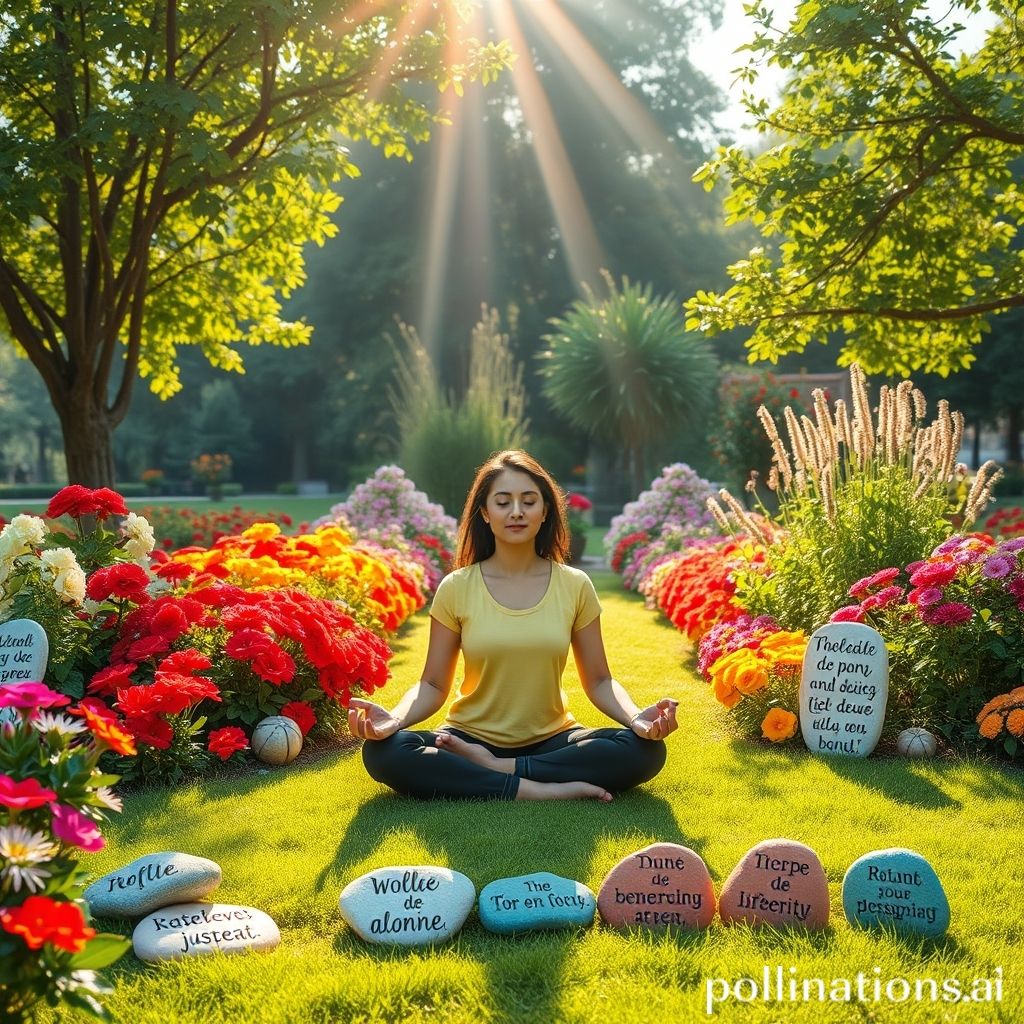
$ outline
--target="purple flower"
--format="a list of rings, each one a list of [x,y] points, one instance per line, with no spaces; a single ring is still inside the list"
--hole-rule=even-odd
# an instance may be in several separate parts
[[[1012,571],[1015,566],[1014,560],[1000,555],[993,555],[988,558],[982,567],[982,575],[990,579],[1000,579],[1008,575]]]

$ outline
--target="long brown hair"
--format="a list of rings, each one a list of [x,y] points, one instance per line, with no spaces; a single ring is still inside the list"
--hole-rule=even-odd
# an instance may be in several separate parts
[[[496,545],[492,530],[483,518],[482,512],[494,480],[502,471],[508,469],[521,472],[531,477],[540,491],[547,513],[535,539],[535,551],[540,556],[562,564],[566,561],[569,553],[569,537],[564,496],[549,473],[531,456],[523,450],[513,449],[499,452],[491,456],[478,470],[465,502],[460,521],[456,545],[455,568],[461,568],[484,560],[494,553]]]

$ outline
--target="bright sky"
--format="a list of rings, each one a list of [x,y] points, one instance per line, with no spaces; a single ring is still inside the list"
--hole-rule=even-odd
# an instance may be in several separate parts
[[[743,12],[744,0],[725,0],[722,28],[697,42],[691,52],[694,63],[713,79],[734,100],[721,119],[722,126],[736,134],[738,143],[750,143],[758,138],[757,132],[744,128],[745,115],[739,104],[742,87],[734,82],[733,69],[745,64],[747,55],[732,52],[738,47],[752,39],[755,25]],[[994,22],[990,12],[968,17],[958,9],[956,17],[966,25],[959,38],[963,49],[974,49],[982,43],[986,29]],[[767,6],[773,10],[775,27],[787,27],[797,5],[797,0],[765,0]],[[756,92],[776,96],[784,80],[784,72],[775,67],[763,70]],[[932,17],[938,19],[946,15],[950,7],[948,0],[929,0],[926,7]]]

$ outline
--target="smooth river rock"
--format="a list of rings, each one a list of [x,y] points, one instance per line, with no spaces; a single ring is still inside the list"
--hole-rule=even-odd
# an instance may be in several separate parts
[[[199,900],[213,892],[222,881],[221,867],[212,860],[178,852],[160,852],[144,856],[117,870],[101,877],[86,888],[84,896],[93,914],[108,917],[138,917],[162,907]]]
[[[490,931],[503,934],[534,930],[545,930],[588,926],[593,923],[596,907],[595,894],[583,883],[545,872],[537,872],[532,874],[496,880],[484,887],[479,896],[479,916],[484,927]]]
[[[476,891],[472,881],[465,875],[447,868],[421,865],[380,868],[358,877],[346,886],[340,895],[339,906],[343,918],[360,937],[369,942],[407,946],[414,946],[446,941],[460,930],[475,903]]]
[[[811,634],[804,657],[799,695],[800,729],[808,750],[817,754],[867,757],[874,749],[882,732],[888,696],[888,657],[884,639],[876,630],[862,623],[830,623]]]
[[[923,856],[909,849],[891,848],[871,852],[861,857],[852,864],[845,875],[842,888],[842,901],[845,914],[851,925],[867,928],[891,927],[903,932],[938,938],[945,934],[950,924],[950,906],[937,873]]]
[[[251,950],[268,951],[278,947],[281,938],[278,926],[266,913],[252,907],[223,904],[192,903],[169,905],[147,916],[135,926],[132,938],[135,955],[141,960],[154,962],[220,953],[239,953]]]
[[[716,909],[714,886],[706,864],[696,852],[684,846],[670,843],[656,843],[630,854],[613,867],[602,884],[598,896],[598,908],[605,923],[619,928],[636,927],[660,928],[664,927],[705,928],[712,922]]]
[[[801,843],[785,839],[772,839],[758,844],[745,854],[724,883],[719,898],[719,909],[722,922],[726,924],[743,922],[754,926],[799,927],[815,930],[827,927],[829,916],[829,895],[827,879],[821,861],[811,848]]]

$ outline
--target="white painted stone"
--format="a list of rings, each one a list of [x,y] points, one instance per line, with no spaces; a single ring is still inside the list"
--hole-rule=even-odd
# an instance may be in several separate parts
[[[160,852],[144,856],[117,870],[101,877],[86,888],[84,896],[93,914],[108,917],[138,917],[162,907],[200,900],[215,890],[222,880],[221,867],[212,860],[178,852]]]
[[[250,743],[251,748],[256,757],[268,764],[281,765],[291,762],[302,749],[303,737],[300,729],[293,719],[286,716],[269,716],[258,723],[253,732]]]
[[[396,866],[374,870],[357,878],[346,886],[340,895],[339,906],[343,918],[358,935],[368,942],[406,946],[422,945],[445,941],[460,930],[475,903],[476,891],[471,879],[459,872],[436,866]]]
[[[192,902],[166,906],[144,918],[135,928],[132,938],[135,955],[141,960],[155,962],[220,953],[239,953],[251,950],[268,951],[279,946],[281,935],[277,925],[265,912],[246,906]]]
[[[0,685],[9,685],[24,682],[43,682],[48,660],[48,637],[41,624],[29,619],[14,619],[0,625]]]
[[[814,753],[865,757],[873,751],[882,732],[888,695],[888,656],[882,636],[871,627],[858,623],[830,623],[815,631],[810,638],[804,658],[800,689],[800,729],[808,749]]]
[[[919,727],[911,727],[901,731],[897,738],[897,750],[902,756],[910,758],[930,758],[936,753],[937,745],[936,737],[926,729]]]

